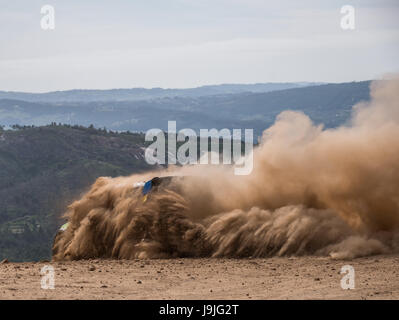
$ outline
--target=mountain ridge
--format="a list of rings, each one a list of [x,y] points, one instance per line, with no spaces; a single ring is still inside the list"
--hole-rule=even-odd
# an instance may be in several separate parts
[[[207,95],[230,94],[248,92],[268,92],[285,89],[318,85],[323,83],[303,82],[291,82],[273,83],[236,84],[229,84],[207,85],[191,88],[159,88],[161,87],[147,88],[142,87],[130,88],[100,89],[78,89],[62,90],[38,93],[15,91],[0,91],[0,99],[6,99],[21,100],[33,102],[71,102],[116,101],[131,101],[143,99],[150,99],[164,97],[198,97]]]
[[[229,129],[238,128],[253,128],[257,136],[261,135],[262,131],[272,124],[279,113],[285,110],[299,110],[305,112],[315,123],[323,123],[327,127],[335,127],[343,124],[349,119],[353,105],[361,101],[369,100],[369,81],[336,84],[330,84],[287,89],[262,93],[242,93],[218,95],[195,97],[167,97],[129,101],[91,101],[83,102],[51,103],[33,102],[21,100],[0,99],[0,123],[8,127],[16,124],[42,126],[54,122],[74,125],[93,126],[99,128],[105,127],[115,131],[145,132],[153,128],[167,129],[168,120],[175,120],[179,128],[191,128],[197,131],[203,128]]]

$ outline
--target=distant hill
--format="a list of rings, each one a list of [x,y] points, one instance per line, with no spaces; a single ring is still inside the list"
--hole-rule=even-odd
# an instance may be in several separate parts
[[[69,203],[76,198],[100,176],[111,176],[128,175],[146,170],[151,167],[143,160],[144,135],[127,133],[120,134],[107,132],[90,128],[51,125],[37,128],[27,128],[11,131],[0,132],[0,260],[7,258],[15,261],[48,259],[50,255],[50,248],[54,234],[60,223],[59,217]]]
[[[40,126],[55,122],[88,126],[92,124],[98,128],[104,127],[117,131],[129,131],[143,132],[151,128],[159,128],[167,130],[167,120],[176,120],[178,128],[191,128],[197,130],[204,128],[253,128],[258,135],[274,122],[275,118],[280,112],[288,109],[305,111],[316,123],[323,123],[328,127],[334,127],[342,124],[349,119],[352,106],[360,101],[369,99],[369,81],[336,84],[331,84],[281,90],[264,93],[243,93],[194,97],[167,97],[147,100],[127,101],[113,101],[49,103],[29,102],[25,101],[4,99],[0,100],[0,124],[10,126],[14,124]]]
[[[33,102],[48,102],[52,103],[63,102],[84,102],[107,101],[126,101],[143,100],[168,97],[194,97],[252,92],[256,93],[263,92],[268,92],[293,88],[297,88],[320,84],[322,83],[300,82],[298,83],[267,83],[245,84],[232,84],[210,85],[195,88],[179,89],[173,89],[153,88],[149,89],[143,88],[100,90],[73,90],[42,93],[8,92],[4,91],[0,91],[0,99],[23,100]]]

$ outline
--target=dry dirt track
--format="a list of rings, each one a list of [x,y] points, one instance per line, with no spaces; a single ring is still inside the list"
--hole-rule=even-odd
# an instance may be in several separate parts
[[[10,263],[0,264],[0,299],[399,299],[399,254],[388,256],[377,256],[346,261],[317,257],[250,259],[191,259],[114,261],[116,260],[96,260],[55,263]],[[42,290],[40,284],[40,270],[45,264],[53,265],[55,272],[55,290]],[[340,268],[347,263],[355,268],[355,290],[343,290],[340,285],[341,277]]]

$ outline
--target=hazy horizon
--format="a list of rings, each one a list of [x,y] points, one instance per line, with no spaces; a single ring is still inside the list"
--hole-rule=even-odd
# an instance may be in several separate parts
[[[128,87],[120,87],[98,88],[95,87],[91,88],[74,88],[62,89],[47,91],[33,91],[11,90],[2,90],[0,87],[0,92],[18,93],[37,94],[43,94],[59,92],[78,91],[100,91],[123,90],[141,89],[148,90],[156,89],[167,90],[185,90],[203,88],[207,87],[228,86],[252,86],[256,85],[279,84],[306,84],[310,86],[324,85],[331,84],[339,84],[357,82],[370,82],[376,80],[382,80],[385,78],[383,76],[379,77],[381,78],[356,80],[339,82],[304,81],[290,82],[291,81],[272,82],[234,83],[206,83],[202,85],[189,87],[146,87],[142,86]],[[288,89],[296,89],[295,88],[285,88]],[[279,90],[285,90],[283,89],[276,89]]]
[[[10,90],[2,90],[0,87],[0,92],[28,93],[35,94],[41,94],[57,92],[74,91],[98,91],[121,90],[141,89],[150,90],[154,89],[171,90],[176,90],[195,89],[204,87],[225,86],[238,86],[242,85],[245,86],[271,84],[309,84],[313,85],[336,84],[354,82],[372,81],[375,79],[366,79],[357,81],[333,82],[307,81],[290,82],[290,81],[273,82],[239,83],[213,83],[205,84],[197,86],[189,87],[146,87],[142,86],[128,87],[120,87],[98,88],[75,88],[63,89],[47,91],[32,91]]]

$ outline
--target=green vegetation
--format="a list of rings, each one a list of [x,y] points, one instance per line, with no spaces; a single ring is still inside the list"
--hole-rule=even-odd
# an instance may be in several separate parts
[[[54,123],[44,127],[22,126],[13,126],[14,130],[6,130],[1,132],[0,147],[0,259],[7,258],[12,261],[50,259],[50,249],[53,237],[62,221],[60,217],[69,203],[75,199],[83,192],[100,176],[111,176],[128,175],[146,170],[150,168],[143,159],[144,136],[140,134],[111,132],[104,129],[85,128],[80,126],[58,125]]]

